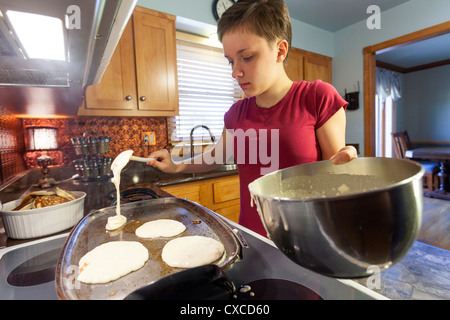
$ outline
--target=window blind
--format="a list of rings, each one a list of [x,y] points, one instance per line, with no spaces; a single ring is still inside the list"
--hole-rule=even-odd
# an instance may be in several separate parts
[[[179,116],[169,117],[169,139],[172,144],[190,140],[190,130],[197,125],[207,125],[217,140],[220,136],[224,127],[223,116],[233,103],[242,97],[241,89],[231,75],[232,71],[221,49],[184,40],[177,39],[177,60],[179,103]],[[197,129],[194,133],[194,140],[210,140],[209,133],[203,129]]]

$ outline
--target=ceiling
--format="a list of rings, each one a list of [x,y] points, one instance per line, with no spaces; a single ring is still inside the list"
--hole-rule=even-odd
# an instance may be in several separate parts
[[[367,12],[367,8],[371,5],[379,5],[381,12],[405,3],[410,0],[285,0],[292,18],[331,32],[335,32],[341,29],[366,19],[371,16]],[[407,69],[431,63],[450,59],[450,34],[399,47],[377,55],[377,59],[391,65],[399,67],[399,69]]]
[[[401,46],[389,51],[378,54],[376,56],[377,61],[381,61],[398,67],[401,69],[412,69],[415,67],[422,66],[437,62],[447,61],[447,64],[450,63],[450,33],[439,36],[404,46]]]
[[[368,18],[371,14],[367,12],[367,8],[371,5],[376,5],[380,7],[381,12],[397,6],[409,1],[410,0],[284,0],[288,7],[291,18],[307,23],[328,31],[334,32]]]

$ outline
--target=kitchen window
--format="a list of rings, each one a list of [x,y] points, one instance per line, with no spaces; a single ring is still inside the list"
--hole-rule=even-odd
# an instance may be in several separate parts
[[[224,127],[223,116],[233,103],[242,98],[242,92],[236,81],[231,77],[232,70],[223,54],[221,47],[210,45],[200,44],[191,40],[198,37],[177,34],[177,57],[179,104],[179,115],[168,119],[170,143],[174,145],[180,145],[189,144],[191,129],[197,125],[204,125],[208,126],[217,140],[220,136]],[[205,129],[197,129],[194,133],[194,140],[211,141],[209,134]]]

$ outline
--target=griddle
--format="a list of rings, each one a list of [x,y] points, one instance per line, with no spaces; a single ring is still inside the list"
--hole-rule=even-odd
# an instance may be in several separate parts
[[[170,197],[140,201],[121,205],[121,214],[127,218],[127,224],[116,231],[106,231],[105,227],[108,217],[116,214],[116,206],[108,207],[92,212],[80,221],[71,231],[61,251],[56,268],[56,288],[59,299],[77,300],[100,299],[122,299],[132,292],[155,281],[185,269],[168,267],[161,259],[161,250],[167,242],[177,237],[199,235],[213,238],[221,242],[225,248],[224,256],[215,263],[218,267],[225,269],[240,257],[241,245],[236,235],[229,226],[212,211],[191,201],[179,198]],[[77,281],[78,263],[82,256],[99,245],[111,241],[139,241],[149,250],[149,259],[142,268],[114,281],[104,284],[87,284]],[[186,225],[186,231],[175,237],[151,239],[140,239],[135,234],[135,230],[144,223],[163,218],[176,220]]]

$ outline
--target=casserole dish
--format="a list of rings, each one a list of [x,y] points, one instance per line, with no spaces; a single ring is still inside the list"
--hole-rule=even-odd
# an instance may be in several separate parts
[[[68,202],[46,207],[27,210],[13,211],[20,203],[21,199],[15,200],[4,204],[1,208],[1,215],[7,236],[14,239],[29,239],[48,235],[68,229],[72,227],[84,217],[84,204],[86,193],[79,191],[70,191],[78,198]]]

